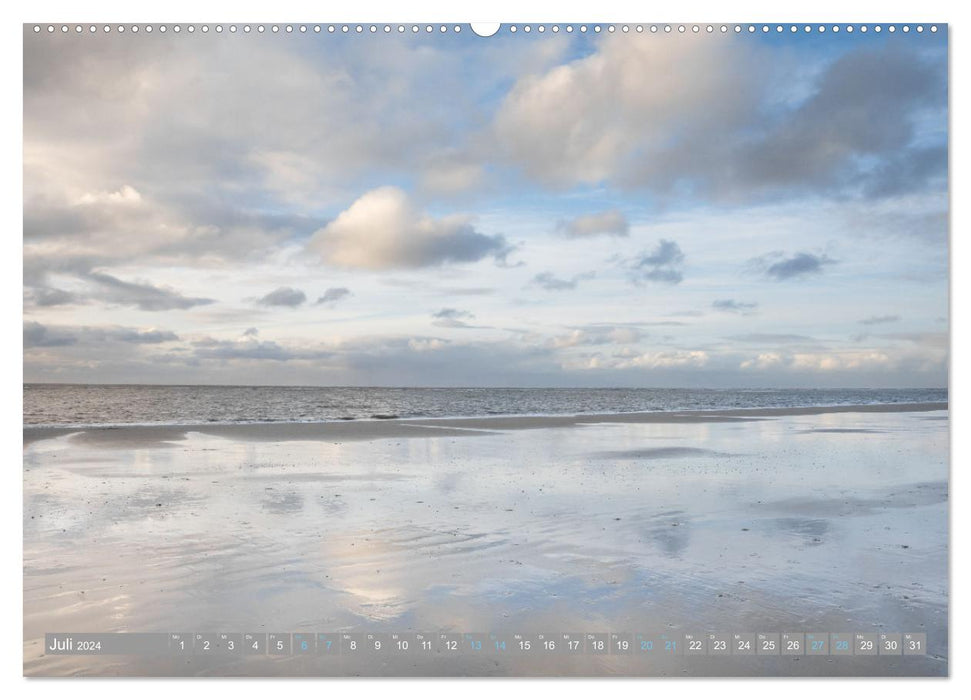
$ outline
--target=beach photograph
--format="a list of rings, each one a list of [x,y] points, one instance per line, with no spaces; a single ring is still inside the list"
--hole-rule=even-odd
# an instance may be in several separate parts
[[[464,24],[198,24],[24,25],[23,382],[23,676],[180,677],[945,677],[949,675],[949,351],[948,38],[943,25],[763,25],[505,24],[486,32]]]

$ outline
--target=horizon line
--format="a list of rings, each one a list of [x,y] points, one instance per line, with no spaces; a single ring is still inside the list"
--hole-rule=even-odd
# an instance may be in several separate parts
[[[911,391],[922,390],[949,391],[949,386],[910,386],[888,387],[859,386],[821,387],[780,386],[751,386],[721,387],[701,386],[697,387],[683,386],[561,386],[457,385],[369,385],[335,384],[320,385],[310,384],[224,384],[133,382],[79,382],[23,381],[21,386],[76,386],[107,387],[188,387],[211,388],[258,388],[323,389],[494,389],[517,390],[644,390],[667,391],[842,391],[846,390],[873,391]]]

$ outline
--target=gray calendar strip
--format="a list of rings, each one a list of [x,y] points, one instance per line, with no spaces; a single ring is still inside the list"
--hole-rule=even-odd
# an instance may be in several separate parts
[[[49,633],[45,635],[45,655],[166,655],[287,656],[304,655],[329,656],[435,654],[550,655],[709,656],[902,656],[926,654],[926,633],[843,633],[821,632],[701,633],[552,633],[536,634],[458,633],[313,633],[192,633]]]

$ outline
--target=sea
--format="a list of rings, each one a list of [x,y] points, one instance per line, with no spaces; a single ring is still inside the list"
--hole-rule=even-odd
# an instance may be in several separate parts
[[[120,385],[23,384],[23,425],[82,427],[125,425],[170,425],[309,422],[515,415],[544,415],[827,406],[938,402],[948,402],[947,389],[725,389],[571,388],[427,388]]]

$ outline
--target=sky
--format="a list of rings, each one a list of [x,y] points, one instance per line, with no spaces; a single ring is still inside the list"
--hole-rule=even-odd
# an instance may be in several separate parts
[[[30,382],[426,386],[759,387],[944,387],[948,379],[947,33],[792,33],[508,32],[484,39],[470,32],[339,33],[36,33],[24,28],[24,380]]]

